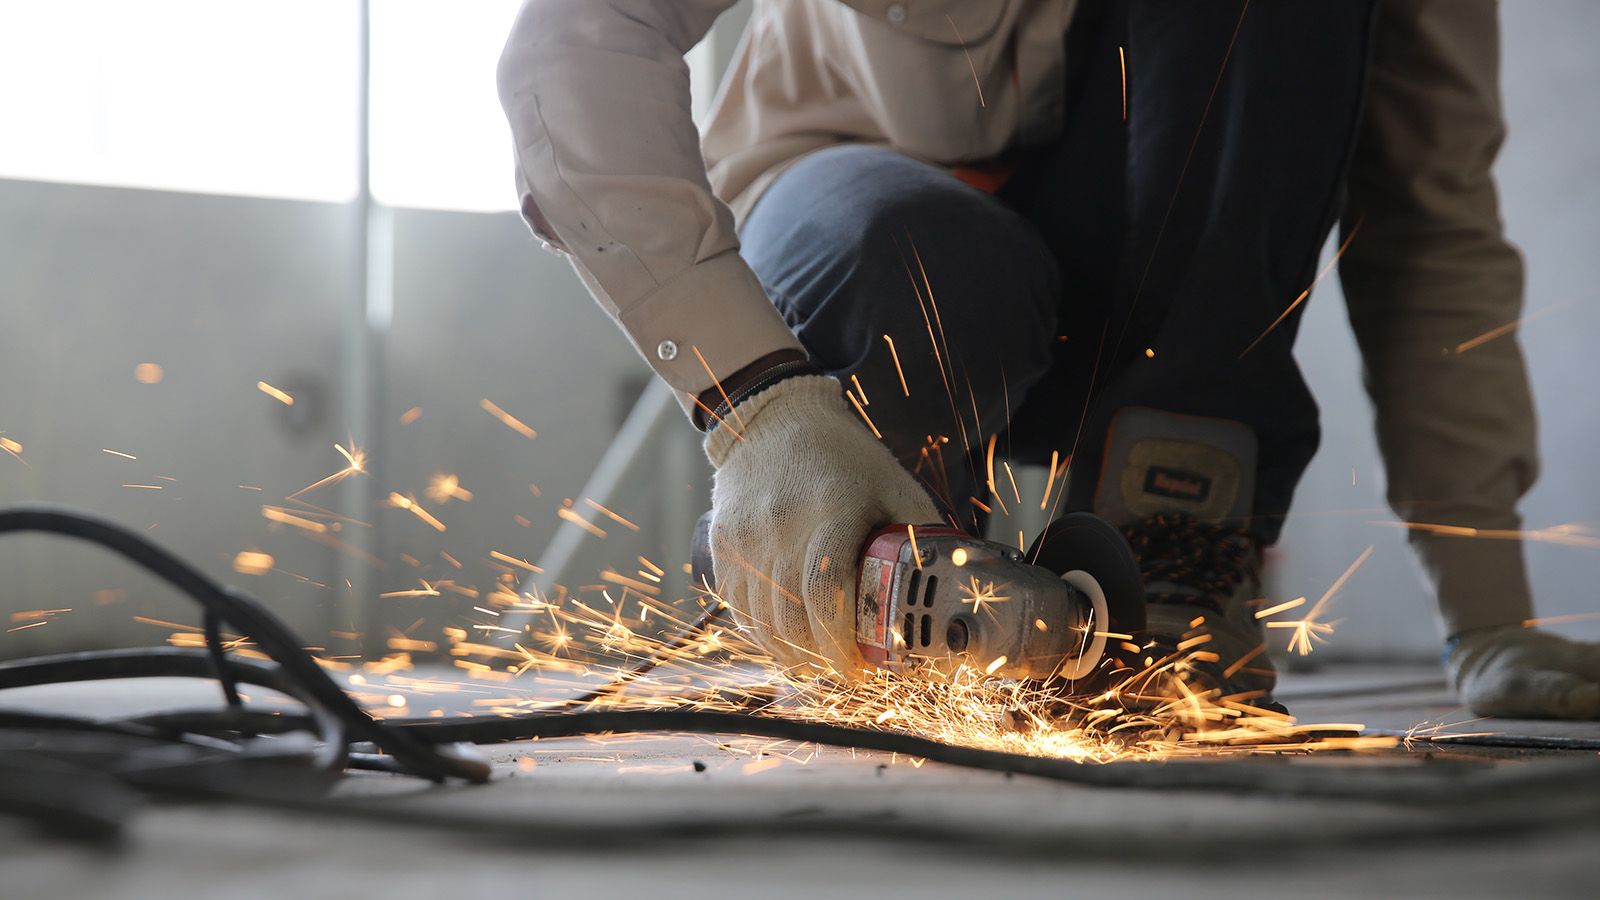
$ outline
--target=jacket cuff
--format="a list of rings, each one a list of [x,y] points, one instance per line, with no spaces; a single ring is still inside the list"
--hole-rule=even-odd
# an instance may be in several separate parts
[[[1412,541],[1435,588],[1445,636],[1450,637],[1471,630],[1506,625],[1518,625],[1532,617],[1532,604],[1521,540],[1443,535],[1426,532],[1413,534]]]
[[[640,354],[672,389],[686,415],[693,412],[698,395],[714,386],[713,373],[719,380],[770,353],[784,349],[804,350],[769,300],[755,275],[735,250],[701,261],[621,311],[617,319]]]

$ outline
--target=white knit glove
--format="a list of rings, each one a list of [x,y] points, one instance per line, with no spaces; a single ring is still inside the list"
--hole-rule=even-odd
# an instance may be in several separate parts
[[[817,375],[791,377],[746,399],[705,440],[706,453],[716,469],[712,498],[711,549],[719,594],[753,629],[753,636],[781,665],[825,667],[849,676],[864,665],[855,642],[855,611],[859,563],[865,537],[874,529],[888,523],[930,524],[940,521],[935,505],[920,485],[850,411],[836,378]]]
[[[1477,715],[1520,718],[1600,719],[1600,643],[1572,641],[1552,634],[1512,625],[1467,632],[1460,637],[1448,657],[1445,665],[1460,697]]]

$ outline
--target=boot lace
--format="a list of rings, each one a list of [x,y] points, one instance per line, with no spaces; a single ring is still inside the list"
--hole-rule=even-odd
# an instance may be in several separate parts
[[[1154,603],[1178,603],[1198,605],[1220,612],[1226,599],[1250,576],[1255,542],[1244,528],[1203,522],[1186,513],[1166,511],[1124,527],[1123,532],[1138,560],[1142,578],[1147,588],[1146,601]],[[1163,583],[1173,585],[1174,589],[1150,591],[1150,586]]]

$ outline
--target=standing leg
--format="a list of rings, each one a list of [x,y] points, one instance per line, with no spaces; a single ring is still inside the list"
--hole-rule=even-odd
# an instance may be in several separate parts
[[[1050,366],[1059,289],[1055,260],[1031,227],[1017,212],[948,174],[884,148],[843,145],[809,155],[779,177],[743,224],[741,251],[816,364],[852,388],[866,416],[904,465],[920,477],[946,513],[964,527],[975,524],[969,500],[982,482],[977,464],[990,437],[1002,434],[1030,388]]]

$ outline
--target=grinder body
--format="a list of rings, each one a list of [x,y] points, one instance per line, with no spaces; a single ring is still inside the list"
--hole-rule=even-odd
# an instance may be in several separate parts
[[[1136,560],[1121,534],[1097,516],[1074,512],[1052,522],[1026,551],[977,538],[951,527],[889,524],[867,535],[859,562],[855,627],[858,649],[867,664],[916,677],[945,678],[964,665],[994,678],[1084,680],[1114,664],[1111,650],[1129,639],[1141,640],[1145,622],[1143,587]],[[710,513],[697,523],[692,556],[693,577],[715,585],[710,548]]]
[[[865,543],[857,592],[856,638],[859,651],[868,664],[893,671],[934,676],[949,675],[963,663],[996,678],[1043,679],[1055,677],[1073,680],[1088,677],[1101,662],[1112,626],[1106,595],[1096,579],[1082,568],[1059,573],[1027,562],[1025,554],[1016,548],[972,537],[954,528],[892,525],[871,533]]]

